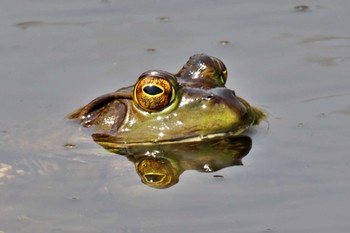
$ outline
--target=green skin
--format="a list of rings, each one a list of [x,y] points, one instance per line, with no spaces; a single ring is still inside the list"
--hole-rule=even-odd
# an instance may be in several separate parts
[[[140,78],[144,76],[171,76],[171,84],[175,92],[172,101],[163,108],[159,110],[148,111],[141,108],[135,100],[134,85],[99,97],[69,115],[68,119],[76,119],[85,127],[93,126],[94,133],[92,137],[99,144],[113,143],[115,147],[124,147],[128,145],[145,145],[155,143],[170,144],[175,143],[200,141],[204,138],[212,138],[238,135],[250,127],[259,123],[266,115],[260,110],[251,106],[243,99],[235,95],[234,91],[225,87],[227,72],[225,66],[219,59],[202,54],[192,56],[178,73],[174,74],[156,70],[145,72]]]

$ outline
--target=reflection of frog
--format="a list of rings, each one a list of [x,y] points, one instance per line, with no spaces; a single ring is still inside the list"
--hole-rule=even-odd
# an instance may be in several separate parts
[[[224,64],[217,58],[202,54],[198,54],[191,57],[181,70],[175,74],[157,70],[148,71],[142,74],[135,85],[123,88],[111,93],[98,97],[85,106],[77,110],[68,116],[69,119],[76,119],[85,127],[94,126],[93,140],[104,146],[109,143],[123,147],[127,145],[148,145],[156,142],[164,144],[197,141],[210,138],[237,135],[251,126],[259,123],[266,115],[257,108],[251,106],[243,99],[235,95],[234,91],[225,87],[227,72]]]
[[[246,136],[230,136],[226,137],[190,142],[183,142],[180,147],[178,144],[161,144],[154,143],[148,146],[141,145],[127,146],[121,149],[118,144],[104,144],[105,149],[113,153],[124,155],[135,164],[135,167],[143,183],[154,188],[168,188],[178,182],[181,174],[187,170],[196,170],[202,172],[214,172],[229,166],[242,165],[241,159],[250,151],[252,144],[250,137]],[[104,140],[108,141],[108,137]]]

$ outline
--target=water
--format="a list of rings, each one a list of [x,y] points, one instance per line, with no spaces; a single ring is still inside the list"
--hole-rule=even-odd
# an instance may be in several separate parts
[[[0,104],[1,108],[0,129],[0,216],[0,232],[159,232],[350,232],[348,217],[350,213],[349,154],[350,81],[348,77],[350,57],[349,1],[257,1],[137,1],[129,2],[109,0],[44,1],[34,0],[30,2],[3,0],[0,9],[1,42],[0,47]],[[121,156],[111,155],[96,145],[87,143],[83,147],[70,149],[63,146],[76,131],[77,127],[63,120],[66,114],[95,97],[133,83],[141,73],[149,69],[161,69],[176,73],[192,54],[202,52],[215,56],[223,60],[228,70],[228,86],[251,103],[265,109],[269,115],[268,121],[248,133],[253,141],[253,148],[243,160],[244,166],[226,168],[213,174],[185,171],[178,184],[166,190],[152,189],[142,184],[131,162]],[[308,5],[310,9],[296,10],[296,5]],[[212,175],[223,175],[219,180]],[[78,132],[83,135],[89,132]]]

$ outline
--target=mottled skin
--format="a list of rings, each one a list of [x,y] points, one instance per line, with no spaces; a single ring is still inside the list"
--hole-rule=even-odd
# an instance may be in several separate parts
[[[136,84],[99,97],[69,115],[68,119],[76,119],[85,127],[93,126],[94,132],[92,136],[98,144],[111,143],[118,147],[124,147],[128,145],[150,145],[154,143],[161,143],[165,144],[180,143],[187,141],[199,141],[205,138],[211,138],[238,135],[248,128],[259,123],[266,116],[262,111],[250,105],[244,100],[236,95],[234,91],[225,87],[227,72],[225,65],[219,59],[203,54],[198,54],[192,56],[178,73],[174,74],[158,70],[151,70],[142,74]]]

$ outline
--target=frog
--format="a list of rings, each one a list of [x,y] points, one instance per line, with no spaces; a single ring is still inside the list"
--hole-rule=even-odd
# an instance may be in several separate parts
[[[176,74],[161,70],[149,70],[142,73],[134,84],[100,96],[69,114],[66,118],[77,121],[83,127],[92,129],[92,137],[95,142],[104,147],[123,148],[133,146],[144,146],[156,144],[175,144],[200,141],[239,135],[248,129],[258,124],[267,117],[264,111],[251,105],[245,100],[237,95],[234,90],[226,87],[228,74],[226,66],[219,58],[203,54],[196,54],[191,56],[182,68]]]

